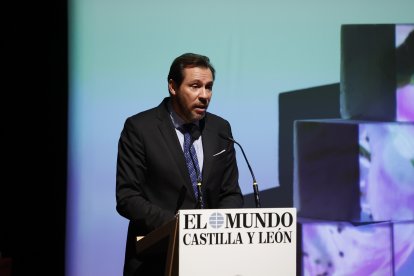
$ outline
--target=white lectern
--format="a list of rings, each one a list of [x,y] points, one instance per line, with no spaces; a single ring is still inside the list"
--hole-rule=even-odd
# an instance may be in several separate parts
[[[166,271],[165,275],[196,276],[264,276],[271,275],[296,276],[296,229],[297,221],[295,208],[256,208],[254,209],[202,209],[180,210],[178,218],[137,241],[137,253],[145,255],[149,252],[163,250],[165,253]]]

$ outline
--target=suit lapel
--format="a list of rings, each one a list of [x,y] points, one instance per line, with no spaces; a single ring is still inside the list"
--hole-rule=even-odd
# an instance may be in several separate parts
[[[173,159],[175,163],[171,166],[176,166],[183,180],[177,180],[178,184],[180,182],[184,183],[190,191],[192,191],[192,186],[185,160],[183,152],[169,114],[166,105],[166,98],[158,108],[158,115],[160,122],[158,127],[162,136],[165,141]]]
[[[204,128],[202,133],[203,153],[204,157],[203,164],[203,169],[202,173],[203,177],[203,185],[206,185],[208,182],[208,178],[210,174],[212,166],[213,154],[215,142],[214,144],[215,139],[214,134],[209,128],[208,119],[209,118],[205,118],[205,122]]]

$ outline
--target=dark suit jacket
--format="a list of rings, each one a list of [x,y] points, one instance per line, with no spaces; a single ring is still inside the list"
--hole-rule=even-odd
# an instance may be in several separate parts
[[[186,190],[184,200],[180,209],[194,209],[197,202],[192,187],[183,152],[167,108],[168,97],[157,107],[129,117],[126,121],[119,140],[116,182],[116,190],[117,210],[119,214],[130,220],[128,231],[124,271],[124,275],[138,275],[136,272],[142,264],[142,260],[137,259],[135,251],[136,236],[142,236],[173,219],[177,208],[177,202],[181,189]],[[202,172],[202,187],[205,208],[238,208],[243,206],[243,199],[238,182],[238,171],[233,144],[220,137],[219,133],[232,137],[230,124],[225,120],[208,112],[205,117],[200,123],[203,147],[204,161]],[[223,150],[225,151],[215,156]],[[155,275],[155,271],[150,273]]]

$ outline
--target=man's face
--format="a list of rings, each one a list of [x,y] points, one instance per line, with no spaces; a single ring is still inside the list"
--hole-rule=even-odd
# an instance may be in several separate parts
[[[176,113],[187,123],[198,121],[204,117],[212,96],[213,78],[211,70],[207,68],[199,67],[195,67],[191,68],[185,68],[183,72],[184,79],[178,88],[174,81],[170,80],[168,85],[172,101],[172,105]]]

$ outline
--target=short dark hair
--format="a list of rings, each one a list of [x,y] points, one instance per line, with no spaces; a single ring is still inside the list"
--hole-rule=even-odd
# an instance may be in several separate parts
[[[191,53],[186,53],[179,56],[172,62],[168,76],[167,81],[173,80],[177,86],[180,86],[184,78],[183,73],[183,69],[188,68],[201,67],[210,69],[212,73],[213,79],[214,81],[215,77],[215,70],[208,57],[207,56]]]

